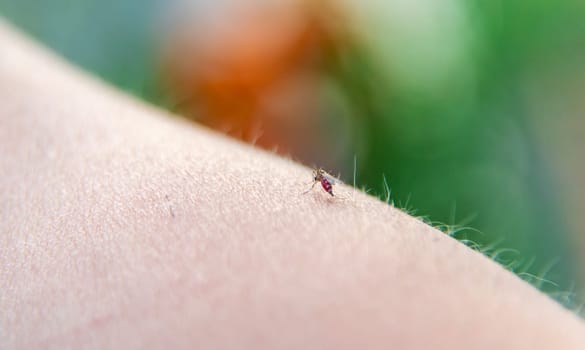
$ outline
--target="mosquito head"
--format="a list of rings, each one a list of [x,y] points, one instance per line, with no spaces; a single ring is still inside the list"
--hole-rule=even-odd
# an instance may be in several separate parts
[[[319,181],[321,180],[323,176],[324,170],[320,168],[315,168],[313,172],[314,176],[314,181],[318,182]]]

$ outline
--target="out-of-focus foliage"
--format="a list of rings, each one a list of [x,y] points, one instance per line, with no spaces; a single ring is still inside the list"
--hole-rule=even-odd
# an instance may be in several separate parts
[[[554,164],[548,159],[535,126],[559,116],[546,114],[549,104],[559,103],[555,91],[572,72],[585,72],[585,5],[579,0],[538,1],[382,0],[313,1],[309,11],[295,12],[295,21],[234,21],[233,13],[223,19],[221,12],[229,9],[230,1],[194,1],[191,24],[200,41],[192,49],[174,52],[187,63],[218,56],[222,59],[210,63],[215,70],[204,72],[199,68],[177,69],[176,59],[157,64],[161,52],[160,11],[168,3],[158,0],[95,1],[66,1],[0,0],[0,13],[75,62],[123,88],[158,104],[178,90],[191,89],[196,118],[215,121],[238,117],[238,106],[245,106],[246,122],[251,129],[254,116],[262,115],[268,144],[279,144],[301,160],[323,163],[342,171],[346,180],[352,181],[354,155],[358,159],[357,183],[383,195],[385,175],[395,203],[407,204],[433,221],[448,224],[466,223],[484,233],[460,232],[458,238],[518,251],[498,257],[504,262],[517,262],[515,269],[556,281],[562,290],[578,280],[572,237],[567,226],[566,207]],[[157,85],[160,71],[179,77],[184,85]],[[252,46],[267,34],[283,46]],[[278,30],[287,23],[295,25],[279,38]],[[545,276],[540,273],[558,259],[558,265]],[[557,75],[556,86],[541,86]],[[213,18],[208,27],[195,18]],[[272,129],[268,118],[281,117]],[[262,76],[246,76],[254,68]],[[206,56],[200,53],[205,50],[220,50]],[[249,1],[246,6],[255,6],[263,1]],[[177,37],[169,36],[165,40],[173,42]],[[545,282],[543,289],[554,288]]]
[[[403,202],[410,197],[410,205],[423,215],[429,214],[431,219],[454,224],[467,218],[475,218],[471,224],[486,234],[471,237],[478,242],[516,249],[520,254],[507,258],[524,260],[529,271],[537,275],[557,258],[560,265],[547,277],[566,285],[574,279],[569,241],[563,204],[552,163],[546,159],[533,129],[536,118],[557,118],[535,113],[535,105],[540,106],[544,102],[531,99],[529,93],[539,76],[560,69],[584,69],[585,7],[577,1],[523,2],[416,1],[420,6],[412,6],[406,1],[379,2],[379,8],[374,8],[378,22],[369,24],[376,29],[366,55],[358,47],[357,58],[347,60],[339,75],[359,111],[368,143],[361,155],[361,180],[382,192],[381,174],[386,174],[396,199]],[[376,73],[389,64],[386,76]]]

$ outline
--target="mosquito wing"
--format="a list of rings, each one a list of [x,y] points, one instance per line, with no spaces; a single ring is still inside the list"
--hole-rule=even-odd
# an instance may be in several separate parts
[[[339,179],[327,173],[323,173],[322,177],[323,176],[331,185],[339,184],[342,183]]]

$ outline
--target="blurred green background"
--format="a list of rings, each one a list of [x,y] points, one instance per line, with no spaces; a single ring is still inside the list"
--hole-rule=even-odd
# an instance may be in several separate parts
[[[216,128],[226,121],[245,129],[228,133],[247,140],[246,131],[257,122],[267,126],[257,144],[268,149],[277,146],[306,163],[323,164],[352,184],[355,158],[357,162],[357,185],[385,198],[390,188],[392,201],[488,254],[570,307],[579,307],[577,293],[583,281],[583,225],[579,209],[583,185],[580,136],[585,80],[585,4],[577,0],[539,1],[347,1],[283,1],[284,5],[261,10],[295,15],[294,21],[253,21],[239,20],[236,1],[88,0],[0,0],[0,14],[74,63],[145,100],[179,112]],[[266,7],[266,1],[248,1],[245,6],[250,9]],[[214,67],[210,74],[198,61]],[[267,72],[267,66],[281,67]]]

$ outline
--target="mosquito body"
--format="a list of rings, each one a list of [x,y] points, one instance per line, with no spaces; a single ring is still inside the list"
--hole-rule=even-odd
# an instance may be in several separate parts
[[[332,196],[334,196],[333,190],[333,186],[338,182],[334,177],[326,173],[322,168],[314,169],[313,176],[313,185],[309,190],[304,193],[306,193],[313,189],[316,184],[320,183],[322,187],[326,192]]]

